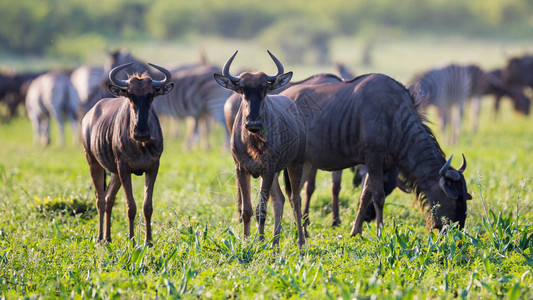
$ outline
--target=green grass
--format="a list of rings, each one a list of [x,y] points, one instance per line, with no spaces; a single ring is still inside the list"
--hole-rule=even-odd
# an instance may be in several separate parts
[[[183,135],[175,139],[167,137],[154,193],[153,248],[133,247],[127,238],[127,220],[123,191],[119,192],[114,211],[112,228],[113,242],[103,245],[96,243],[97,217],[94,211],[94,192],[81,144],[72,144],[69,130],[66,148],[57,147],[56,129],[53,125],[52,145],[46,149],[32,145],[31,127],[28,119],[20,118],[0,127],[0,294],[6,298],[199,298],[359,298],[498,298],[513,299],[533,297],[533,239],[531,191],[533,140],[533,118],[516,117],[507,102],[497,122],[492,120],[491,99],[484,102],[479,133],[472,133],[467,119],[458,146],[442,145],[447,155],[455,154],[453,165],[458,166],[461,152],[467,157],[468,167],[465,172],[468,188],[474,199],[469,201],[466,229],[449,228],[446,234],[428,233],[424,228],[425,221],[417,208],[412,206],[413,196],[396,191],[387,198],[383,233],[378,237],[373,223],[364,229],[363,236],[352,238],[348,235],[355,217],[360,189],[351,189],[351,172],[345,171],[341,196],[341,227],[330,228],[330,173],[319,172],[316,191],[311,208],[311,237],[300,252],[296,246],[296,231],[290,207],[286,205],[279,254],[273,255],[270,243],[274,212],[269,207],[266,242],[260,243],[253,237],[246,241],[241,240],[242,228],[236,217],[236,190],[234,180],[234,164],[230,154],[216,146],[211,151],[183,152]],[[133,187],[138,207],[142,207],[143,177],[134,177]],[[139,242],[144,234],[143,218],[138,213],[135,234]],[[214,146],[222,144],[223,130],[216,126],[216,133],[212,138]],[[259,180],[253,180],[253,201],[257,204]],[[85,213],[71,213],[85,207]],[[442,137],[433,124],[439,141]],[[430,119],[434,120],[435,113],[430,110]]]

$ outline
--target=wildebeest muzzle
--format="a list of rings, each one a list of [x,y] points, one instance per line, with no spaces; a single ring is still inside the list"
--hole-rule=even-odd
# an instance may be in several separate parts
[[[246,119],[245,128],[248,130],[253,133],[256,133],[260,131],[262,127],[262,123],[261,119],[254,119],[248,118]]]

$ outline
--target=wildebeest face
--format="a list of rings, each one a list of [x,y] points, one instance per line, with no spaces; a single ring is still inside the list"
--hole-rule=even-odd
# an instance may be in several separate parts
[[[119,80],[115,78],[116,74],[121,70],[132,64],[127,64],[116,68],[111,72],[109,76],[112,83],[108,85],[109,92],[118,97],[127,97],[130,107],[130,114],[132,121],[133,138],[138,141],[143,142],[149,140],[151,136],[150,129],[150,118],[153,100],[155,96],[161,95],[165,95],[171,92],[175,84],[170,81],[170,73],[166,69],[150,64],[165,74],[165,79],[162,81],[155,81],[146,75],[130,77],[128,81]]]
[[[214,74],[214,78],[220,86],[233,91],[241,95],[244,100],[241,105],[242,112],[245,119],[245,128],[253,133],[260,131],[262,127],[261,115],[263,110],[264,100],[268,93],[285,85],[289,82],[292,77],[292,72],[283,73],[283,67],[279,61],[267,50],[269,54],[276,64],[279,72],[274,76],[269,76],[262,72],[258,72],[252,73],[246,72],[237,77],[233,76],[229,73],[229,68],[237,52],[237,50],[226,63],[223,69],[223,75],[218,74]]]
[[[436,229],[442,229],[444,224],[448,222],[454,223],[458,222],[460,227],[463,228],[465,224],[467,209],[467,200],[473,199],[467,191],[466,182],[463,173],[466,167],[466,161],[463,155],[463,165],[457,170],[450,168],[451,156],[450,158],[440,171],[439,186],[434,191],[434,199],[435,203],[430,203],[430,210],[428,213],[427,225],[429,230]]]

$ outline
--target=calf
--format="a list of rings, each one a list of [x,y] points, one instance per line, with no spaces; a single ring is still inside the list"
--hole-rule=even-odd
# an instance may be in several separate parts
[[[99,101],[85,116],[82,121],[82,141],[96,192],[99,221],[98,241],[111,241],[111,214],[116,194],[122,184],[125,192],[129,222],[129,237],[135,245],[134,234],[134,221],[137,209],[132,193],[131,174],[141,175],[145,172],[145,194],[143,208],[146,229],[145,238],[145,245],[152,246],[151,223],[153,189],[159,166],[159,162],[163,149],[163,137],[157,114],[152,108],[152,103],[155,96],[167,94],[173,89],[174,84],[170,82],[171,76],[168,70],[155,65],[150,65],[163,73],[166,77],[161,81],[152,80],[148,75],[132,76],[127,80],[116,79],[116,74],[132,64],[125,64],[115,68],[108,74],[111,82],[108,86],[109,91],[118,98],[105,98]],[[105,183],[106,171],[112,174],[107,188]]]

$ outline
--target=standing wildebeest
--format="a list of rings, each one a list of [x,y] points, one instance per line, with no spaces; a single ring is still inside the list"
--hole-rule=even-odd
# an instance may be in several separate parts
[[[362,190],[357,217],[351,235],[361,234],[365,211],[372,201],[376,210],[377,230],[382,226],[385,193],[383,183],[383,174],[396,167],[408,186],[414,190],[423,204],[429,206],[426,216],[428,229],[441,229],[444,223],[443,218],[452,222],[458,222],[463,228],[466,217],[468,193],[463,173],[466,162],[457,171],[450,167],[451,159],[446,161],[445,156],[434,136],[417,111],[413,98],[405,87],[390,77],[380,74],[368,74],[346,82],[330,83],[308,86],[293,86],[280,94],[294,100],[305,116],[307,128],[307,145],[305,153],[305,170],[314,167],[326,170],[340,170],[359,164],[365,164],[369,171]]]
[[[77,112],[79,105],[79,97],[67,74],[63,72],[50,72],[39,76],[30,83],[27,93],[25,103],[28,116],[32,122],[34,133],[34,142],[38,143],[40,138],[46,146],[50,143],[49,133],[50,123],[50,118],[56,119],[59,126],[59,135],[60,145],[64,145],[65,140],[64,135],[64,124],[63,117],[65,116],[70,122],[74,132],[73,136],[77,141],[78,137],[78,125]]]
[[[226,63],[223,69],[223,75],[214,74],[215,80],[223,87],[239,94],[245,100],[241,102],[232,130],[231,149],[236,167],[236,179],[239,196],[242,202],[241,213],[244,226],[244,238],[248,237],[250,233],[250,223],[253,212],[250,196],[250,174],[255,178],[262,176],[260,197],[256,213],[260,240],[264,238],[264,227],[267,211],[267,202],[271,189],[278,191],[278,197],[273,197],[273,205],[275,218],[273,247],[278,245],[284,202],[284,198],[279,185],[278,176],[280,171],[287,169],[290,185],[287,189],[297,227],[299,249],[306,242],[301,223],[301,199],[299,194],[302,176],[303,161],[306,139],[304,119],[295,103],[289,98],[277,95],[266,95],[270,92],[287,84],[292,76],[292,72],[284,73],[283,67],[280,61],[268,51],[269,54],[277,66],[278,72],[275,76],[269,76],[262,72],[251,73],[247,72],[241,74],[237,77],[230,75],[229,69],[232,62],[237,53],[237,50]]]
[[[278,94],[290,87],[296,85],[306,85],[319,84],[327,82],[340,82],[343,80],[334,74],[320,73],[297,82],[291,82],[269,93],[272,94]],[[339,195],[341,188],[342,170],[332,172],[332,196],[331,200],[332,208],[332,226],[336,226],[340,224],[339,209]],[[306,238],[309,236],[307,229],[309,222],[308,214],[309,215],[310,200],[315,190],[315,182],[317,171],[316,167],[310,171],[310,173],[306,180],[306,198],[304,202],[302,218],[303,218],[303,227]],[[224,106],[224,112],[227,128],[231,134],[236,117],[242,101],[242,95],[235,93],[228,98]],[[241,209],[239,205],[239,216],[240,218]],[[240,198],[238,202],[242,202]]]
[[[516,102],[517,109],[525,110],[529,110],[529,100],[525,96],[507,89],[494,77],[485,72],[477,66],[473,65],[461,65],[451,64],[444,67],[430,70],[418,76],[410,86],[410,90],[415,96],[417,102],[421,102],[421,106],[433,105],[437,107],[441,123],[441,128],[443,132],[446,130],[448,122],[452,121],[449,142],[453,144],[457,143],[459,137],[464,109],[466,101],[472,99],[473,130],[477,131],[478,116],[479,114],[481,97],[492,89],[510,95]],[[454,107],[458,108],[454,112]]]
[[[99,221],[98,241],[111,241],[111,215],[116,194],[122,184],[126,196],[129,225],[129,238],[134,239],[134,221],[137,209],[132,192],[131,179],[131,174],[140,175],[145,173],[145,196],[143,206],[146,230],[145,235],[145,242],[148,246],[152,246],[151,223],[153,189],[159,166],[159,162],[163,149],[163,137],[157,114],[152,108],[152,103],[155,96],[167,94],[173,89],[173,83],[169,81],[171,76],[168,70],[155,65],[150,65],[163,73],[166,77],[161,81],[152,80],[149,76],[132,76],[127,80],[116,79],[116,74],[131,64],[115,67],[110,73],[109,78],[112,83],[108,86],[111,93],[120,98],[105,98],[98,102],[85,116],[82,121],[82,140],[96,192]],[[106,171],[112,174],[107,188],[105,183]],[[104,214],[105,216],[105,237],[104,234]]]

